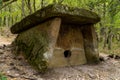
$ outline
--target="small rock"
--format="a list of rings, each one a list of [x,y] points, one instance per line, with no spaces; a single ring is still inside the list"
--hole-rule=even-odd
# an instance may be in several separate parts
[[[10,72],[11,71],[7,71],[8,75]]]
[[[10,66],[14,66],[14,63],[10,63]]]
[[[18,60],[22,60],[23,58],[22,57],[18,57]]]
[[[111,54],[112,55],[108,55],[108,57],[116,59],[120,59],[120,56],[119,55]]]
[[[88,74],[90,78],[95,79],[97,77],[93,74],[90,73]]]
[[[115,55],[114,54],[110,54],[111,55],[107,55],[109,56],[107,57],[114,58]]]
[[[0,60],[0,63],[5,63],[5,60]]]
[[[7,45],[3,44],[3,48],[7,47],[5,46]]]
[[[17,60],[16,56],[15,58],[14,56],[13,59]]]
[[[100,56],[99,59],[101,61],[105,61],[104,57]]]
[[[20,76],[18,75],[20,74],[15,74],[16,77]]]
[[[4,50],[0,49],[0,54],[3,54],[4,52]]]
[[[18,68],[14,66],[14,67],[9,70],[21,71],[20,70],[19,68],[18,70]]]
[[[11,75],[6,75],[9,76],[11,78],[15,78],[15,76]]]
[[[5,49],[6,45],[4,44],[0,46],[0,49]]]
[[[116,55],[115,58],[116,59],[120,59],[120,56]]]
[[[0,54],[4,54],[4,52],[0,52]]]

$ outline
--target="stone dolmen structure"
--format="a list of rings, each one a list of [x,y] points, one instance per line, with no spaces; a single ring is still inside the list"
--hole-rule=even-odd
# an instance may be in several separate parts
[[[94,24],[95,24],[100,21],[100,17],[95,13],[88,10],[70,7],[63,5],[54,4],[46,7],[33,13],[11,27],[11,32],[14,34],[18,34],[14,42],[13,42],[16,54],[20,53],[24,55],[25,57],[29,62],[32,65],[37,69],[42,72],[46,71],[48,67],[49,68],[60,67],[73,65],[77,65],[89,63],[95,63],[99,61],[99,56],[97,44],[97,39],[95,31]]]

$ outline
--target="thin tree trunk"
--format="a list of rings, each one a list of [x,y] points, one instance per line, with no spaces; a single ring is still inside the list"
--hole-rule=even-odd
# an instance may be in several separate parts
[[[41,0],[41,8],[45,7],[44,6],[44,0]]]
[[[3,26],[6,26],[6,16],[4,16],[3,22]],[[6,8],[4,8],[4,11],[6,11]]]
[[[120,34],[118,32],[116,35],[116,40],[119,41],[120,41]]]
[[[13,20],[13,24],[15,24],[18,20],[18,15],[14,17]]]
[[[1,21],[0,26],[2,26],[2,17],[0,17],[0,23]],[[1,13],[2,13],[2,9],[0,12]]]
[[[33,1],[34,13],[36,10],[36,6],[35,3],[36,5],[36,0]]]
[[[65,0],[59,0],[58,3],[59,4],[63,4],[61,3]]]
[[[103,49],[106,48],[107,40],[107,35],[106,31],[103,38],[104,44],[103,45]]]
[[[108,34],[109,35],[108,40],[108,49],[111,50],[112,42],[112,32],[111,27]]]
[[[2,22],[2,18],[0,16],[0,22]],[[0,28],[2,25],[2,23],[0,23]]]
[[[6,22],[5,20],[6,27],[10,26],[8,24],[8,16],[6,16]]]
[[[103,48],[105,48],[107,44],[107,30],[104,24],[106,24],[106,3],[104,1],[103,8],[103,20],[104,18],[103,24],[103,28],[106,30],[104,30],[103,43],[103,45],[104,43]]]
[[[13,16],[11,16],[11,25],[13,25]]]
[[[21,13],[22,17],[23,19],[25,16],[25,10],[24,9],[25,5],[24,0],[22,0],[22,15]]]
[[[31,0],[28,0],[28,9],[30,10],[29,14],[32,14],[32,9],[31,4]]]
[[[11,15],[9,15],[8,20],[8,25],[11,26],[11,17],[12,19]],[[8,6],[9,10],[9,13],[11,13],[11,5]]]

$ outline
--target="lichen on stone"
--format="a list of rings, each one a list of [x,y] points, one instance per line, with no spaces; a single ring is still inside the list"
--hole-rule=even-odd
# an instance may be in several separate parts
[[[85,9],[75,8],[77,7],[72,7],[60,4],[51,4],[53,5],[48,5],[48,6],[43,8],[28,16],[23,19],[22,20],[11,27],[11,32],[15,34],[18,33],[20,33],[29,29],[41,23],[54,17],[59,17],[63,20],[61,21],[65,23],[80,24],[87,24],[89,23],[94,24],[100,21],[100,17],[95,13]]]
[[[23,53],[23,54],[30,64],[41,72],[45,72],[47,69],[47,63],[44,58],[44,55],[43,55],[47,50],[48,44],[48,40],[46,34],[41,33],[37,35],[33,35],[38,33],[33,32],[29,32],[28,30],[28,32],[24,34],[24,33],[21,34],[16,38],[15,43],[17,47],[18,45],[18,50],[22,51]],[[30,33],[32,37],[28,37],[29,35]]]

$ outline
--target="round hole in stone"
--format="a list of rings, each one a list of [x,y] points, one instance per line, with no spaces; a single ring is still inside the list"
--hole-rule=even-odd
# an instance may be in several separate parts
[[[64,53],[64,57],[67,58],[71,57],[71,51],[69,50],[65,50]]]

